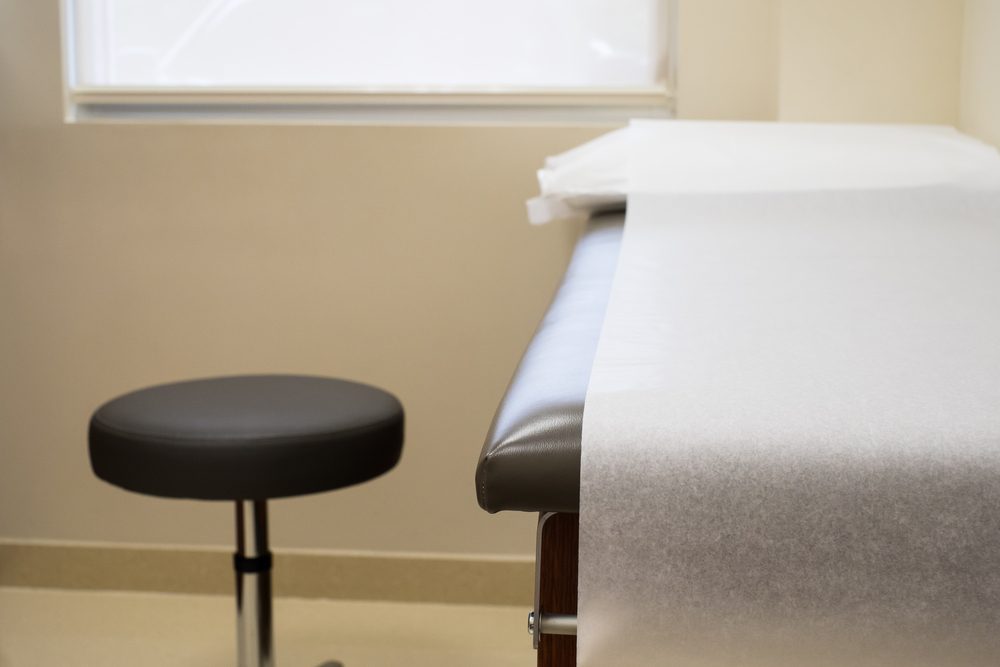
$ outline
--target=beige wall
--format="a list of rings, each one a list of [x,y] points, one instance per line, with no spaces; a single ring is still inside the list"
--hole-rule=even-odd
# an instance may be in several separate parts
[[[408,409],[408,441],[398,470],[369,484],[335,493],[274,502],[274,543],[284,546],[420,552],[530,553],[535,519],[524,514],[486,515],[475,503],[473,473],[480,445],[509,375],[559,279],[576,230],[568,226],[530,227],[525,220],[523,200],[535,191],[534,171],[544,157],[596,136],[602,129],[137,126],[63,125],[61,118],[57,2],[0,1],[0,537],[227,545],[231,538],[231,510],[227,505],[171,501],[128,494],[94,480],[88,468],[85,437],[88,414],[100,401],[132,387],[189,376],[265,371],[316,373],[366,380],[397,392]]]
[[[905,122],[956,124],[958,117],[958,97],[962,31],[963,0],[784,0],[781,4],[780,22],[779,115],[785,121]]]
[[[103,399],[139,385],[189,376],[256,371],[316,372],[366,380],[397,391],[409,410],[408,440],[402,464],[391,475],[355,489],[274,503],[274,535],[278,546],[386,551],[528,554],[533,540],[533,516],[514,514],[489,516],[476,507],[472,479],[481,439],[519,353],[544,309],[571,249],[575,230],[570,226],[529,227],[521,203],[535,191],[533,171],[544,157],[599,134],[604,128],[461,128],[129,126],[62,125],[56,0],[0,0],[0,538],[226,545],[230,539],[230,509],[224,505],[170,501],[127,494],[95,481],[86,466],[85,427],[89,412]],[[957,83],[948,80],[958,3],[914,1],[919,17],[900,22],[901,2],[822,3],[802,0],[685,0],[682,5],[680,113],[689,118],[833,118],[951,122],[956,114]],[[853,62],[888,62],[880,77],[831,66],[846,42]],[[895,94],[873,95],[895,69],[905,82]],[[945,61],[926,73],[928,39]],[[844,8],[833,21],[823,3]],[[856,23],[874,24],[857,40]],[[883,42],[872,37],[879,26],[888,35]]]
[[[681,0],[679,8],[679,26],[678,115],[684,118],[758,120],[774,120],[777,115],[778,89],[779,10],[782,0]]]
[[[961,129],[1000,147],[1000,3],[996,0],[966,0],[961,96]]]

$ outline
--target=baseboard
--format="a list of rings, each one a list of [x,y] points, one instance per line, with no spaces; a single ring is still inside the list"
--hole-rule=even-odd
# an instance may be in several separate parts
[[[494,605],[531,605],[533,593],[533,563],[530,559],[463,556],[357,554],[353,553],[276,551],[273,581],[275,596],[288,597]],[[0,541],[0,586],[209,594],[233,594],[232,554],[227,551],[209,549],[24,542]]]

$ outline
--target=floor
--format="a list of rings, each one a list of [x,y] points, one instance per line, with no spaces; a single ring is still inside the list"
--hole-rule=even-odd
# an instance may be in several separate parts
[[[235,616],[233,599],[217,596],[0,588],[0,667],[54,667],[60,665],[158,667],[230,667],[235,664]],[[315,667],[334,660],[346,667],[528,667],[536,661],[526,626],[527,608],[318,600],[280,599],[275,602],[276,664],[282,667]]]

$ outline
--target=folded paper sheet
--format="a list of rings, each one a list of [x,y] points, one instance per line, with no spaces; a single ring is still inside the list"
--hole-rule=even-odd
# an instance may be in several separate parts
[[[945,126],[910,126],[693,122],[689,121],[634,121],[629,127],[616,130],[562,154],[548,158],[538,174],[540,196],[527,202],[529,220],[538,224],[624,207],[628,194],[639,191],[704,192],[814,190],[821,189],[911,187],[932,184],[968,182],[984,176],[995,180],[996,151]]]
[[[581,501],[579,664],[589,667],[663,665],[729,667],[966,667],[1000,665],[1000,190],[984,184],[990,156],[970,168],[882,188],[779,188],[656,192],[655,182],[629,197],[625,238],[585,409]]]

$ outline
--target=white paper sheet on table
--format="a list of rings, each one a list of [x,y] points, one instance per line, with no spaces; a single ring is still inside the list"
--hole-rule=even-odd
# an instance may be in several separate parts
[[[999,171],[995,152],[952,132],[929,130],[926,137],[856,128],[765,128],[759,143],[744,126],[664,127],[651,129],[686,154],[639,156],[650,179],[635,176],[618,270],[588,393],[584,418],[581,506],[579,664],[588,667],[655,665],[773,667],[854,666],[963,667],[1000,664],[1000,322],[1000,190],[991,184]]]
[[[629,149],[626,195],[639,193],[752,192],[783,192],[860,189],[864,190],[893,189],[938,185],[985,186],[998,185],[997,150],[947,127],[914,125],[853,125],[744,122],[740,123],[661,121],[633,121],[628,130]]]

